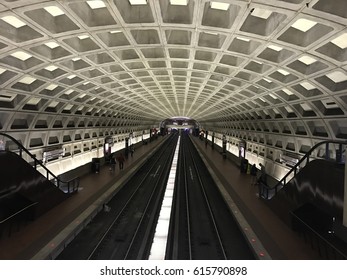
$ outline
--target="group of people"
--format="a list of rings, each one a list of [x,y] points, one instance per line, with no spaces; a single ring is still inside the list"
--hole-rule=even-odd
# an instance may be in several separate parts
[[[252,178],[251,185],[262,184],[267,184],[267,175],[265,170],[265,166],[263,164],[259,163],[260,168],[259,173],[255,163],[251,167],[250,173],[252,176]]]
[[[118,161],[119,165],[119,169],[122,170],[123,170],[124,166],[125,158],[123,154],[121,153],[117,154],[119,155],[111,156],[109,163],[110,163],[110,166],[109,170],[113,172],[115,171],[116,164]]]

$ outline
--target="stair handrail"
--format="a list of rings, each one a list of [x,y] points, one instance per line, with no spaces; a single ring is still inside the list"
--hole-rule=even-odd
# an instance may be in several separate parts
[[[305,160],[307,160],[306,165],[309,162],[312,152],[320,146],[326,144],[324,145],[333,144],[339,144],[341,148],[343,144],[344,145],[347,145],[347,141],[333,140],[326,140],[320,142],[316,144],[307,152],[305,154],[287,173],[280,181],[278,181],[274,187],[271,187],[265,184],[262,184],[262,187],[266,189],[266,196],[268,196],[269,190],[274,190],[275,192],[275,196],[277,193],[279,188],[281,188],[286,185],[286,181],[289,175],[290,176],[294,171],[294,176],[297,174],[298,168]],[[327,156],[326,154],[326,159],[328,159]],[[268,199],[268,197],[265,198]]]
[[[49,175],[51,175],[55,181],[58,188],[62,185],[67,185],[68,193],[74,193],[78,191],[79,183],[80,179],[79,177],[75,177],[67,181],[65,181],[61,180],[59,176],[57,176],[52,172],[44,165],[42,164],[40,160],[39,160],[16,139],[10,135],[2,132],[0,132],[0,136],[1,135],[8,138],[12,141],[18,146],[19,150],[19,154],[22,159],[22,153],[23,151],[28,155],[34,160],[34,167],[36,171],[37,169],[37,165],[38,165],[43,168],[46,172],[46,177],[48,181],[49,179]],[[72,188],[71,190],[69,189]]]

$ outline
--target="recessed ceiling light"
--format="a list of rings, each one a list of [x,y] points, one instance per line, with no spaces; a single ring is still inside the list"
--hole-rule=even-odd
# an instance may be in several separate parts
[[[272,13],[272,11],[264,9],[256,8],[255,8],[251,14],[253,16],[264,19],[268,19]]]
[[[44,7],[45,10],[54,17],[56,17],[64,14],[64,13],[61,9],[56,6],[47,6],[49,7]]]
[[[72,104],[68,104],[64,107],[65,108],[63,109],[68,111],[72,109],[73,105]]]
[[[301,103],[303,104],[300,104],[304,111],[312,111],[312,109],[309,104],[305,103]]]
[[[170,0],[170,4],[173,5],[177,5],[186,6],[188,4],[188,0]]]
[[[339,83],[342,82],[347,81],[347,75],[344,73],[340,71],[335,71],[333,72],[326,75],[326,76],[335,83]]]
[[[88,81],[84,83],[83,84],[83,85],[87,85],[91,82]]]
[[[262,79],[269,83],[272,83],[272,81],[266,78],[264,78]]]
[[[340,48],[343,49],[347,48],[347,33],[345,33],[343,34],[331,41],[334,44]]]
[[[100,0],[95,0],[91,1],[87,1],[87,4],[91,7],[89,8],[94,9],[105,8],[106,6],[104,2]]]
[[[308,82],[304,82],[300,83],[301,86],[308,90],[312,90],[316,88],[315,86]]]
[[[51,65],[44,68],[45,69],[51,72],[57,69],[58,69],[58,67],[54,65]]]
[[[256,63],[260,65],[263,65],[263,63],[258,61],[253,61]]]
[[[60,103],[56,101],[52,101],[48,106],[48,107],[53,108],[54,108]]]
[[[72,58],[72,61],[76,62],[77,61],[81,60],[81,58],[77,57],[76,58]]]
[[[44,89],[46,89],[52,91],[53,90],[59,86],[55,84],[51,84],[49,85]]]
[[[1,19],[12,26],[16,28],[18,28],[22,27],[26,25],[23,21],[19,20],[17,17],[13,16],[4,16],[6,17],[2,17]]]
[[[282,69],[278,69],[277,72],[278,72],[285,76],[289,75],[290,73]]]
[[[273,94],[269,93],[271,94],[268,95],[274,99],[278,99],[278,97]]]
[[[293,24],[290,26],[292,27],[299,30],[303,32],[307,32],[309,30],[317,24],[317,22],[312,21],[305,19],[301,18],[303,19],[299,19]]]
[[[123,32],[120,30],[114,30],[109,32],[112,34],[115,34]]]
[[[210,5],[212,9],[224,10],[224,11],[228,10],[230,5],[229,3],[215,2],[211,1],[213,2],[210,2]]]
[[[20,60],[25,61],[33,56],[27,53],[22,51],[18,51],[18,52],[13,53],[10,55]]]
[[[52,49],[56,48],[60,46],[58,43],[54,42],[49,42],[44,44],[46,45],[46,46]]]
[[[133,5],[147,5],[147,0],[129,0],[130,4]]]
[[[81,40],[83,40],[89,38],[89,36],[87,35],[81,35],[77,37]]]
[[[73,91],[74,90],[70,89],[65,92],[66,95],[70,95]]]
[[[236,37],[237,39],[242,41],[249,42],[250,40],[250,39],[242,37]]]
[[[5,71],[6,73],[6,69],[4,69],[0,67],[0,75],[4,73]]]
[[[73,75],[69,75],[67,78],[71,80],[72,79],[76,77],[76,75],[72,74]]]
[[[40,98],[34,97],[35,98],[31,98],[27,103],[29,105],[36,105],[42,100]]]
[[[307,56],[302,56],[302,57],[298,59],[298,60],[307,65],[310,65],[316,62],[317,60],[311,57]]]
[[[36,81],[36,78],[30,77],[31,76],[26,76],[19,81],[19,82],[25,84],[29,84],[27,85],[34,83],[32,82]]]
[[[272,45],[270,45],[267,47],[278,52],[282,50],[283,48],[278,46]]]
[[[281,90],[286,93],[288,95],[293,95],[295,94],[291,91],[285,88]]]

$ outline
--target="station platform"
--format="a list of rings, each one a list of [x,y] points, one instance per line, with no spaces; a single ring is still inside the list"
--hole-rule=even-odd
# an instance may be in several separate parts
[[[159,145],[165,138],[160,137],[145,145],[138,146],[134,152],[133,157],[129,156],[122,171],[116,165],[116,171],[112,174],[107,165],[102,166],[99,173],[89,173],[81,178],[79,192],[10,236],[0,239],[0,259],[15,260],[44,259],[54,259],[64,247],[98,212],[102,210],[109,196],[114,194]],[[318,253],[307,243],[294,232],[256,195],[258,190],[251,182],[251,176],[240,172],[239,168],[230,160],[222,156],[218,149],[212,149],[210,145],[206,146],[199,138],[193,137],[194,142],[212,169],[218,177],[243,214],[272,259],[285,260],[319,259]]]

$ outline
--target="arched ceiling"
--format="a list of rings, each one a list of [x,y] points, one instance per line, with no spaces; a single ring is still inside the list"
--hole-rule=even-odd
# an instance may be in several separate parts
[[[0,127],[3,131],[30,130],[40,129],[40,122],[46,122],[47,129],[54,129],[54,122],[59,118],[63,123],[63,127],[78,128],[79,124],[95,126],[100,117],[106,118],[121,117],[137,124],[154,123],[175,116],[186,116],[206,125],[218,126],[222,129],[275,133],[286,136],[313,138],[347,138],[347,28],[347,9],[345,0],[222,0],[215,1],[199,0],[114,0],[92,1],[64,0],[50,1],[28,0],[1,0],[0,8]]]

